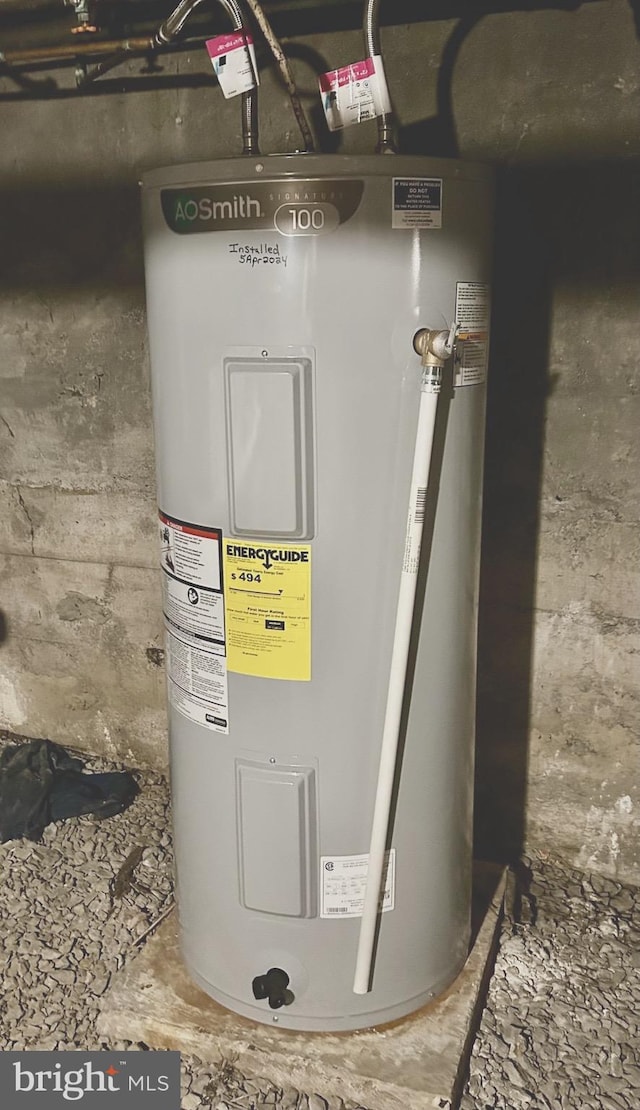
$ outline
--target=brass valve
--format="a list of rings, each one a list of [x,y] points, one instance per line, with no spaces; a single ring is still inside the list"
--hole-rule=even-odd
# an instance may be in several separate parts
[[[66,5],[73,8],[75,11],[77,22],[76,26],[71,28],[71,34],[95,33],[99,30],[95,16],[95,0],[65,0]]]
[[[453,354],[458,326],[455,322],[449,330],[436,329],[420,329],[413,338],[413,346],[416,353],[420,355],[424,367],[432,366],[443,367],[448,358]]]

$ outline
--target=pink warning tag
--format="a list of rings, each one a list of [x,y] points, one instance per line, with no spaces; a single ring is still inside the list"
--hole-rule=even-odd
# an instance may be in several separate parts
[[[377,55],[323,74],[319,77],[319,85],[322,103],[329,129],[335,131],[389,113],[391,105],[381,56]]]
[[[243,29],[232,33],[221,35],[206,41],[206,48],[225,98],[230,98],[249,91],[257,86],[259,82],[253,40],[250,33]]]

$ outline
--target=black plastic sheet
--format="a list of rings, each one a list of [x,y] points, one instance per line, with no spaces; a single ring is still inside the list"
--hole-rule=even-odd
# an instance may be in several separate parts
[[[138,784],[129,772],[83,773],[83,761],[69,755],[64,748],[48,740],[35,740],[7,747],[0,754],[0,842],[22,838],[38,841],[50,822],[91,813],[101,819],[120,813],[129,806],[139,792]]]

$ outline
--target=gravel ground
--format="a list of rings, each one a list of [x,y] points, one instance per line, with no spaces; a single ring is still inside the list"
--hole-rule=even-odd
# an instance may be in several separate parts
[[[159,775],[145,773],[141,793],[126,812],[98,823],[90,815],[47,826],[40,843],[17,839],[0,846],[0,939],[6,960],[0,992],[0,1047],[6,1050],[96,1048],[95,1023],[100,999],[109,985],[111,976],[137,949],[136,942],[172,901],[172,860],[166,781]],[[110,886],[126,856],[138,845],[145,848],[134,876],[140,888],[127,891],[121,899],[112,897]],[[85,760],[85,770],[122,770],[126,768],[71,751]]]
[[[468,1083],[460,1110],[633,1110],[640,1108],[640,890],[607,879],[575,871],[548,855],[541,853],[523,862],[503,929],[499,950],[481,1025],[474,1044]]]
[[[640,891],[605,879],[572,871],[559,861],[539,855],[522,866],[505,921],[487,1004],[473,1049],[470,1074],[460,1110],[637,1110],[640,1106]],[[47,827],[41,842],[17,841],[0,846],[0,939],[5,957],[5,971],[0,989],[0,1049],[146,1048],[126,1041],[104,1045],[94,1029],[99,1005],[113,973],[138,952],[144,937],[173,904],[168,788],[164,777],[146,771],[139,779],[142,793],[125,813],[100,823],[87,816]],[[243,1076],[229,1058],[212,1067],[184,1055],[182,1110],[251,1110],[262,1105],[286,1110],[356,1110],[356,1103],[325,1099]],[[114,897],[113,882],[122,864],[136,846],[142,850],[133,887]],[[86,770],[116,770],[125,768],[83,755]]]

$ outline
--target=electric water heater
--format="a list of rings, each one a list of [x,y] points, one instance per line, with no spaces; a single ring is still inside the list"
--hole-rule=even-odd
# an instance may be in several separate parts
[[[258,1021],[303,1030],[348,1030],[389,1022],[421,1007],[450,985],[466,959],[469,942],[476,635],[485,396],[488,345],[491,176],[486,168],[453,161],[397,156],[293,155],[215,161],[149,172],[143,182],[146,274],[157,470],[179,919],[183,957],[193,979],[226,1008]],[[429,478],[414,508],[423,536],[370,981],[364,993],[354,993],[353,981],[363,906],[400,582],[406,557],[407,517],[423,366],[413,340],[424,327],[457,335],[453,357],[444,358]]]

